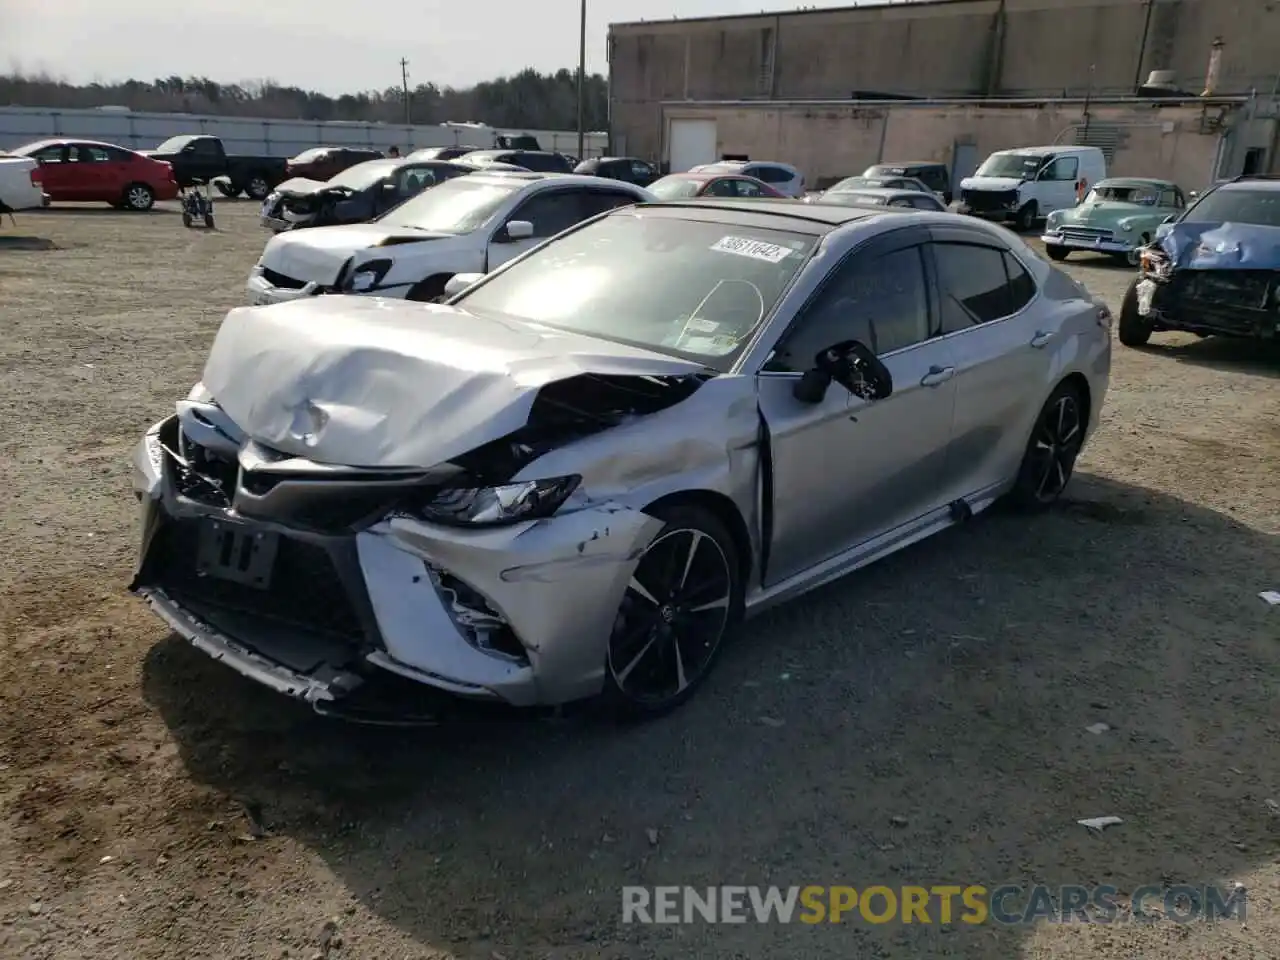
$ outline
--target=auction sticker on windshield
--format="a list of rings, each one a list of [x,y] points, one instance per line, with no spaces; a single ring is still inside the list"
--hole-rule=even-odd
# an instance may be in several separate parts
[[[715,251],[733,254],[763,260],[770,263],[776,264],[780,262],[793,252],[787,247],[743,237],[725,236],[712,245],[711,249]]]

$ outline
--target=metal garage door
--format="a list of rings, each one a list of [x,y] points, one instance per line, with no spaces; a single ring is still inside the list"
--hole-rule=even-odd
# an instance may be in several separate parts
[[[717,148],[717,130],[715,120],[691,119],[673,119],[669,121],[668,152],[671,172],[684,172],[696,165],[714,162],[718,159]]]

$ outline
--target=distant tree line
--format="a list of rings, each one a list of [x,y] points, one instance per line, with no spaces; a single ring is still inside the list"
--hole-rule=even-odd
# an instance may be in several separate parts
[[[0,105],[69,109],[117,105],[139,111],[188,113],[320,121],[334,120],[401,123],[406,120],[405,97],[401,87],[332,96],[267,80],[226,84],[199,77],[177,77],[77,85],[43,74],[11,74],[0,76]],[[464,89],[422,83],[409,91],[410,122],[423,125],[451,121],[479,121],[496,127],[569,130],[577,128],[576,72],[565,69],[545,74],[529,68],[511,76],[485,81]],[[607,82],[600,73],[587,76],[585,114],[587,130],[604,130],[607,125]]]

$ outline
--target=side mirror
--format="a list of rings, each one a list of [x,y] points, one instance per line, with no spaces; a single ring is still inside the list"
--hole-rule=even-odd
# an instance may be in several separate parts
[[[1188,199],[1193,200],[1199,197],[1199,191],[1191,190],[1187,195]]]
[[[510,242],[514,242],[531,238],[534,233],[534,226],[530,221],[512,220],[505,225],[504,232],[506,241]]]
[[[869,401],[887,398],[893,391],[892,375],[885,366],[867,346],[856,340],[849,340],[834,345],[818,353],[811,369],[805,372],[793,389],[793,395],[802,403],[813,404],[821,402],[832,382],[839,383],[856,396]]]
[[[452,276],[445,284],[443,292],[446,298],[451,298],[461,293],[483,278],[484,274],[480,273],[460,273]]]

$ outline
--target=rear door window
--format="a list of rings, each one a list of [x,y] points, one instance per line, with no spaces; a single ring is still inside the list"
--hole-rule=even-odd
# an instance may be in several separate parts
[[[937,271],[941,297],[942,333],[952,333],[1004,318],[1016,312],[1029,300],[1027,284],[1034,296],[1034,284],[1017,261],[1009,257],[1009,264],[1017,266],[1020,275],[1011,281],[1006,264],[1006,253],[994,247],[977,244],[944,242],[931,244]]]

